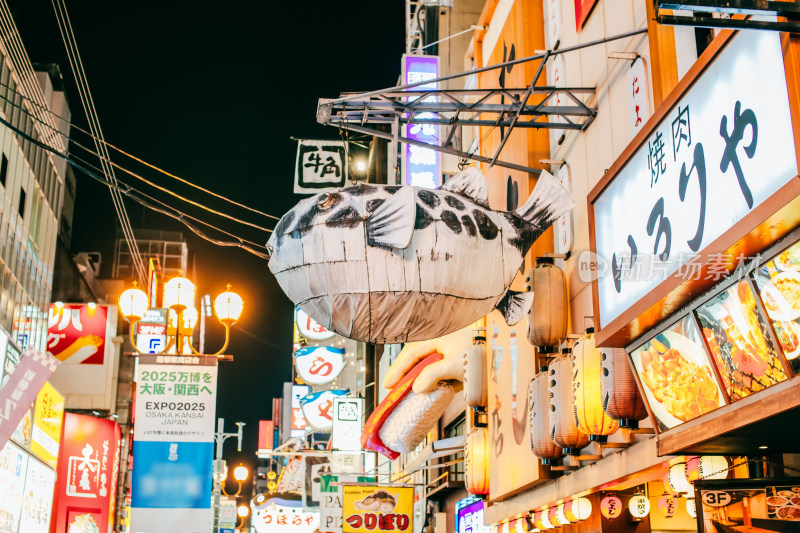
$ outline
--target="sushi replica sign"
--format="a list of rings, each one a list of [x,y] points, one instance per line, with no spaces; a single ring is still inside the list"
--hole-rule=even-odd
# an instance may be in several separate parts
[[[533,295],[508,289],[533,242],[559,217],[576,205],[572,197],[555,178],[543,170],[531,196],[522,207],[506,213],[488,208],[488,185],[483,175],[475,168],[467,168],[437,191],[405,186],[358,185],[305,199],[282,217],[267,245],[271,255],[269,267],[290,299],[324,327],[350,339],[377,344],[409,342],[436,338],[465,327],[498,307],[510,325],[520,321],[529,309]]]
[[[355,486],[344,485],[342,489],[343,499],[343,522],[342,527],[343,533],[370,533],[376,531],[413,531],[413,513],[414,491],[413,487],[399,486],[395,487],[381,486],[383,487],[359,485]]]
[[[699,294],[704,288],[696,283],[690,291],[686,284],[709,278],[700,272],[721,253],[776,211],[765,211],[767,202],[798,174],[798,169],[780,35],[773,32],[738,32],[684,94],[680,96],[635,148],[625,152],[590,195],[595,256],[580,264],[583,281],[594,281],[601,343],[643,315],[646,307],[632,309],[635,304],[664,307],[658,315],[651,313],[654,323],[639,324],[612,341],[614,346],[624,346],[637,331],[644,331],[683,303],[670,295],[688,298],[685,293]],[[773,236],[773,228],[787,224],[775,224],[766,232]],[[611,328],[604,337],[601,329]]]

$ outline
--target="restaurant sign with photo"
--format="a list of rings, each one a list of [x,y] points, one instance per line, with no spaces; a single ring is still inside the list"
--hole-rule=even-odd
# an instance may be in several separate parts
[[[695,487],[697,506],[697,520],[698,532],[709,533],[721,531],[753,531],[774,532],[795,531],[800,524],[800,478],[789,478],[710,480],[695,482]]]

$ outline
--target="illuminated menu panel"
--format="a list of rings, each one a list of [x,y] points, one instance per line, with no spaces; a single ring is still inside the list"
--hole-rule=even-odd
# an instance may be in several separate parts
[[[796,375],[800,370],[800,322],[800,243],[795,243],[768,261],[756,272],[754,277],[767,313],[774,329],[777,339],[792,370]]]
[[[699,332],[691,316],[686,316],[680,321],[659,334],[631,353],[631,357],[651,411],[655,417],[661,430],[668,429],[698,417],[725,404],[725,398],[717,382],[710,360]]]
[[[766,322],[757,308],[756,297],[747,280],[739,282],[715,296],[697,310],[697,315],[713,359],[728,394],[733,402],[787,379],[771,339]]]

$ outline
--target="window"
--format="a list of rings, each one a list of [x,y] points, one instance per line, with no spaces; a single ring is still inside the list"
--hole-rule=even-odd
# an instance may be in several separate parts
[[[464,482],[464,472],[463,453],[458,453],[446,458],[446,462],[457,460],[460,461],[448,467],[450,480]],[[466,430],[466,419],[465,415],[461,415],[444,430],[445,438],[449,438],[464,435]]]
[[[18,212],[20,216],[24,219],[25,213],[26,193],[25,189],[21,187],[20,190],[20,195],[18,207]]]
[[[0,162],[0,184],[4,187],[6,186],[6,182],[8,169],[8,160],[7,156],[3,152],[2,156],[2,160]]]

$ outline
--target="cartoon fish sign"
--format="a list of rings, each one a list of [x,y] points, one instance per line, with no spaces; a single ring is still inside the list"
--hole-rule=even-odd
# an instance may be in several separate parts
[[[303,413],[306,420],[315,430],[324,431],[328,431],[332,429],[333,421],[333,399],[346,396],[350,390],[328,390],[309,394],[301,398],[300,402]]]
[[[523,318],[532,301],[533,293],[518,293],[508,289],[532,244],[557,218],[572,209],[576,202],[551,174],[542,171],[532,195],[523,206],[511,212],[494,211],[488,207],[488,184],[479,170],[469,167],[436,191],[408,186],[357,185],[304,199],[281,218],[266,246],[271,253],[269,267],[287,296],[322,325],[346,337],[375,344],[400,343],[437,338],[464,327],[498,308],[511,326]]]
[[[332,382],[339,376],[345,365],[344,357],[345,353],[345,349],[325,346],[320,347],[306,347],[296,350],[293,354],[295,363],[295,367],[300,378],[306,383],[310,385],[324,385]]]

